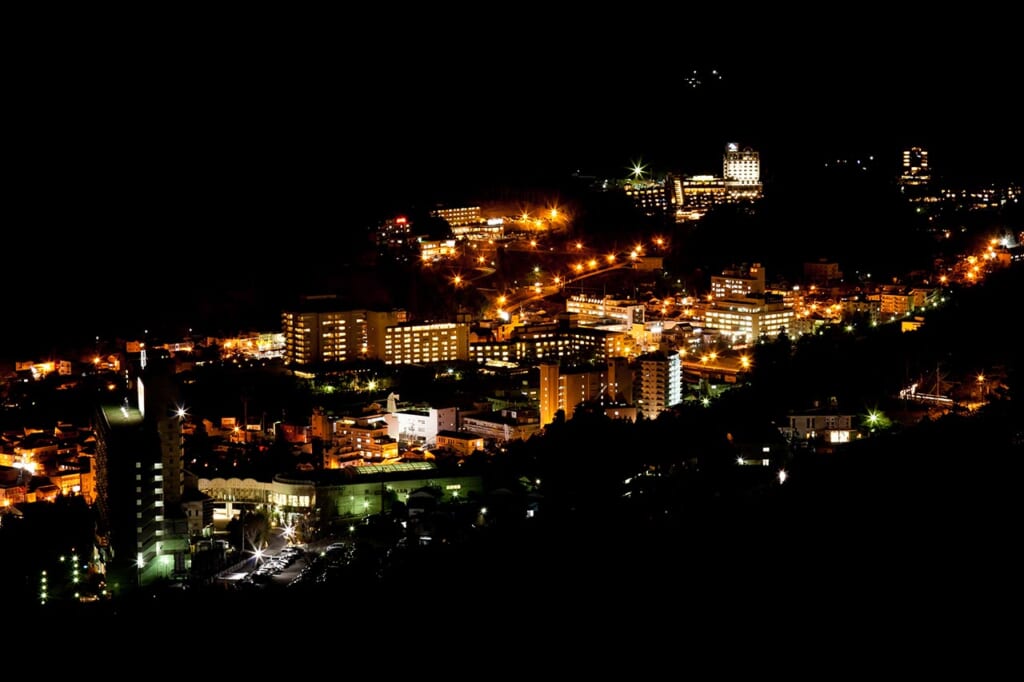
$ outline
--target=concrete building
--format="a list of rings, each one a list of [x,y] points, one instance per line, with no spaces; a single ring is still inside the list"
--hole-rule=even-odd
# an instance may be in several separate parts
[[[609,370],[597,368],[562,368],[556,363],[545,363],[539,365],[540,394],[539,417],[541,426],[545,426],[553,421],[556,413],[561,409],[566,420],[571,419],[577,405],[581,403],[598,399],[606,393]]]
[[[449,450],[462,457],[467,457],[478,451],[483,451],[485,444],[485,438],[480,435],[472,433],[450,430],[445,430],[438,433],[435,439],[437,448]]]
[[[514,440],[527,440],[533,435],[541,430],[540,418],[537,409],[505,409],[498,412],[490,412],[480,413],[470,416],[464,416],[461,420],[461,430],[484,438],[487,442],[499,444]]]
[[[108,573],[120,574],[125,584],[147,584],[158,579],[187,577],[190,553],[188,524],[182,506],[184,487],[183,447],[181,422],[184,414],[178,399],[179,391],[174,378],[174,362],[159,358],[148,358],[144,348],[131,371],[130,386],[134,391],[119,403],[100,405],[95,413],[93,428],[96,438],[96,501],[98,528]]]
[[[795,312],[792,308],[785,306],[781,299],[768,294],[751,294],[744,297],[735,297],[714,300],[704,311],[705,328],[713,330],[733,343],[753,343],[763,338],[774,339],[783,333],[792,336],[792,328],[795,318]]]
[[[656,419],[661,413],[682,402],[682,373],[681,360],[678,353],[657,351],[639,356],[636,362],[637,378],[634,383],[635,393],[635,403],[644,419]]]
[[[411,364],[423,364],[469,360],[469,336],[470,324],[463,322],[444,322],[442,323],[406,323],[389,326],[384,330],[383,359],[386,365]]]
[[[329,363],[336,363],[359,359],[383,359],[385,352],[385,332],[388,327],[405,322],[408,316],[404,310],[376,311],[361,309],[342,309],[335,295],[305,296],[299,308],[282,312],[282,332],[284,336],[284,360],[286,364],[305,366]]]
[[[417,447],[433,447],[436,443],[436,439],[440,431],[455,431],[458,424],[458,407],[437,408],[425,407],[401,409],[384,415],[384,420],[388,428],[388,435],[402,446],[410,448]]]
[[[333,433],[329,443],[324,448],[324,469],[336,469],[368,462],[381,463],[398,457],[398,441],[389,435],[389,428],[384,413],[357,417],[344,417],[333,422]]]
[[[723,174],[728,200],[733,202],[759,199],[762,195],[762,185],[760,177],[760,160],[758,152],[748,147],[741,149],[737,143],[729,143],[723,156]]]
[[[712,300],[739,297],[744,297],[750,294],[764,294],[766,286],[766,277],[764,269],[759,262],[748,266],[738,266],[724,270],[721,274],[711,276],[710,281]]]

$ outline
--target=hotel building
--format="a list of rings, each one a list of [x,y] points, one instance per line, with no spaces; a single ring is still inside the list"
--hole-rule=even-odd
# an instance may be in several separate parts
[[[100,542],[109,573],[119,574],[125,584],[148,584],[158,579],[185,578],[189,567],[190,549],[187,520],[182,507],[184,484],[182,420],[172,360],[162,358],[148,361],[144,349],[131,381],[132,395],[126,396],[121,404],[101,404],[95,413],[93,428],[96,438],[96,504]]]
[[[749,148],[740,149],[736,143],[728,143],[723,159],[723,176],[728,197],[730,201],[754,200],[762,197],[762,186],[760,178],[760,164],[759,153]]]
[[[384,356],[385,344],[385,331],[389,326],[405,322],[408,316],[404,310],[376,311],[362,309],[346,310],[337,308],[337,297],[333,295],[304,297],[300,310],[287,310],[282,313],[282,330],[284,337],[284,360],[286,364],[303,365],[342,362],[358,359],[379,359]]]
[[[617,299],[611,296],[595,297],[583,295],[571,295],[566,302],[566,312],[577,317],[580,322],[595,321],[613,321],[621,325],[627,330],[634,324],[643,324],[645,308],[634,300],[628,299]]]
[[[571,326],[566,319],[552,323],[520,326],[513,329],[510,339],[502,341],[484,341],[470,344],[470,359],[479,364],[497,363],[506,364],[531,365],[541,362],[556,362],[568,365],[576,365],[590,363],[605,363],[609,358],[629,355],[635,343],[629,333],[586,327]]]
[[[765,290],[765,270],[758,262],[748,267],[744,266],[726,270],[719,275],[713,275],[710,280],[712,300],[747,296],[751,294],[763,294]]]
[[[678,353],[657,351],[639,356],[636,361],[637,375],[635,382],[635,401],[641,415],[646,419],[656,419],[661,413],[682,402],[682,372],[681,359]]]
[[[909,187],[927,186],[930,182],[931,176],[928,159],[928,150],[915,146],[903,151],[902,155],[901,174],[898,182],[903,190]]]
[[[446,322],[442,323],[407,323],[389,326],[384,330],[383,359],[386,365],[435,363],[442,362],[464,361],[469,359],[469,324],[461,322]]]
[[[572,419],[576,406],[583,402],[596,400],[606,393],[608,374],[608,370],[588,368],[573,368],[563,369],[556,363],[545,362],[539,365],[540,399],[539,409],[541,426],[546,426],[553,421],[557,411],[563,410],[565,420]]]

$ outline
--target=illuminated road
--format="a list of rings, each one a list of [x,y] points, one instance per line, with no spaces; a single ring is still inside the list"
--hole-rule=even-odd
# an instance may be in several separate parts
[[[550,284],[530,288],[530,294],[515,294],[509,297],[505,303],[505,308],[513,308],[543,299],[556,294],[567,286],[592,277],[605,274],[631,266],[631,263],[617,262],[615,264],[586,272],[558,284]]]

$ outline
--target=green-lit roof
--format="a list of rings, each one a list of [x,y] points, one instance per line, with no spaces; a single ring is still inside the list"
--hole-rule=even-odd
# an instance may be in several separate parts
[[[105,419],[111,427],[136,425],[142,422],[143,418],[142,413],[135,407],[126,407],[114,404],[101,406],[101,408]]]
[[[349,467],[349,472],[357,476],[370,476],[385,473],[400,473],[426,471],[437,469],[433,462],[401,462],[399,463],[377,465],[365,465]]]

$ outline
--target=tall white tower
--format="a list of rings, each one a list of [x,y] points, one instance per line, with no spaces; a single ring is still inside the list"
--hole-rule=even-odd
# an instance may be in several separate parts
[[[723,159],[723,177],[727,200],[732,202],[756,200],[762,196],[762,185],[760,179],[760,164],[759,153],[749,148],[740,149],[739,145],[735,143],[728,143]]]
[[[760,168],[759,153],[749,148],[740,149],[737,143],[728,143],[723,159],[723,179],[728,183],[743,186],[754,186],[760,184]]]
[[[928,159],[928,151],[920,147],[912,147],[903,151],[902,160],[902,170],[899,183],[904,187],[926,185],[930,182],[930,173]]]

